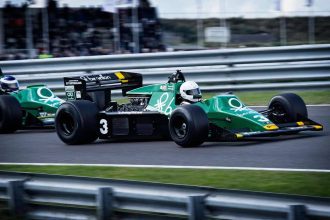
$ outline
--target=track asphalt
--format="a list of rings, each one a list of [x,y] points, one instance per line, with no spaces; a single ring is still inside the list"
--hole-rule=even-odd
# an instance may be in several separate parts
[[[315,169],[330,169],[330,106],[314,106],[308,108],[310,118],[324,125],[324,131],[320,132],[303,132],[296,135],[265,138],[257,138],[246,141],[232,142],[207,142],[198,148],[181,148],[171,141],[132,141],[128,142],[98,141],[92,144],[76,146],[69,146],[60,141],[54,130],[48,129],[21,130],[13,134],[0,134],[0,163],[69,163],[92,164],[120,164],[145,165],[201,166],[251,167],[270,168]]]

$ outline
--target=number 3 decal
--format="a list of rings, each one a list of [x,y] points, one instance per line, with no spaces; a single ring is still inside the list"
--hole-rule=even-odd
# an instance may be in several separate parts
[[[106,119],[101,119],[100,121],[100,125],[102,125],[102,127],[100,129],[100,133],[105,135],[106,134],[108,133],[108,124]]]
[[[261,115],[254,115],[253,118],[258,119],[259,122],[270,122],[268,121],[270,120],[265,117]]]

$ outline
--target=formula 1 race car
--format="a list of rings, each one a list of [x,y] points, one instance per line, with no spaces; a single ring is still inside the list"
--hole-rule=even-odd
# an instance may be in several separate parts
[[[10,133],[14,132],[19,129],[24,128],[40,127],[49,126],[54,126],[54,120],[56,111],[58,108],[64,101],[56,96],[50,89],[43,85],[30,85],[25,89],[21,89],[16,91],[8,92],[0,90],[0,133]],[[4,76],[0,70],[0,80]]]
[[[295,94],[290,93],[274,96],[270,102],[268,109],[258,112],[247,107],[235,95],[228,93],[215,96],[209,99],[188,105],[179,105],[182,101],[179,91],[181,85],[186,81],[180,70],[171,75],[167,83],[163,84],[150,85],[142,87],[142,75],[137,73],[123,72],[68,78],[64,78],[65,90],[68,101],[61,105],[56,114],[55,123],[57,134],[62,141],[68,144],[81,144],[93,142],[98,138],[103,139],[124,139],[152,137],[156,138],[169,137],[176,143],[183,147],[191,147],[198,146],[207,140],[212,141],[235,140],[247,137],[260,137],[293,134],[303,131],[319,131],[323,129],[321,125],[307,118],[307,110],[305,104],[301,98]],[[122,89],[122,94],[128,96],[129,102],[123,105],[111,100],[111,91],[115,89]]]

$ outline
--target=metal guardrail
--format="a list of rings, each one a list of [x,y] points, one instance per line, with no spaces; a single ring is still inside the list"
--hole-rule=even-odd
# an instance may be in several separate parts
[[[277,47],[230,49],[184,52],[174,52],[139,54],[60,58],[55,58],[39,60],[29,60],[7,61],[0,62],[0,66],[5,74],[16,75],[23,85],[27,85],[31,83],[45,83],[59,95],[63,95],[63,77],[67,76],[106,72],[119,70],[136,71],[144,74],[144,83],[148,84],[165,82],[168,75],[178,69],[183,69],[188,80],[194,80],[199,83],[204,91],[217,91],[240,90],[286,88],[303,88],[330,87],[330,44],[322,45],[308,45]]]
[[[7,201],[10,211],[17,216],[29,219],[135,219],[189,219],[193,220],[210,219],[286,219],[293,220],[314,219],[330,219],[330,198],[309,197],[233,190],[229,190],[199,187],[119,180],[39,174],[8,172],[0,171],[0,201]]]

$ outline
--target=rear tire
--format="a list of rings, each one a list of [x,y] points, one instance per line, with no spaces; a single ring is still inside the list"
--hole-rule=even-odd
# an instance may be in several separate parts
[[[201,145],[205,141],[208,136],[209,129],[208,128],[208,119],[206,114],[203,109],[196,105],[185,105],[179,107],[173,111],[170,117],[169,122],[169,127],[170,135],[173,141],[177,144],[183,147],[195,147]]]
[[[301,97],[293,93],[285,93],[273,97],[271,100],[268,109],[272,110],[268,117],[272,122],[277,123],[279,124],[284,123],[296,122],[300,120],[303,120],[308,117],[308,115],[306,105]]]
[[[18,101],[14,96],[8,95],[1,95],[0,98],[0,133],[12,133],[14,132],[22,126],[22,112],[21,107]]]
[[[97,139],[97,117],[98,109],[95,103],[85,100],[80,100],[78,101],[69,101],[62,104],[59,108],[56,113],[55,122],[55,126],[57,134],[60,139],[67,144],[73,145],[78,144],[85,144],[93,142]]]

